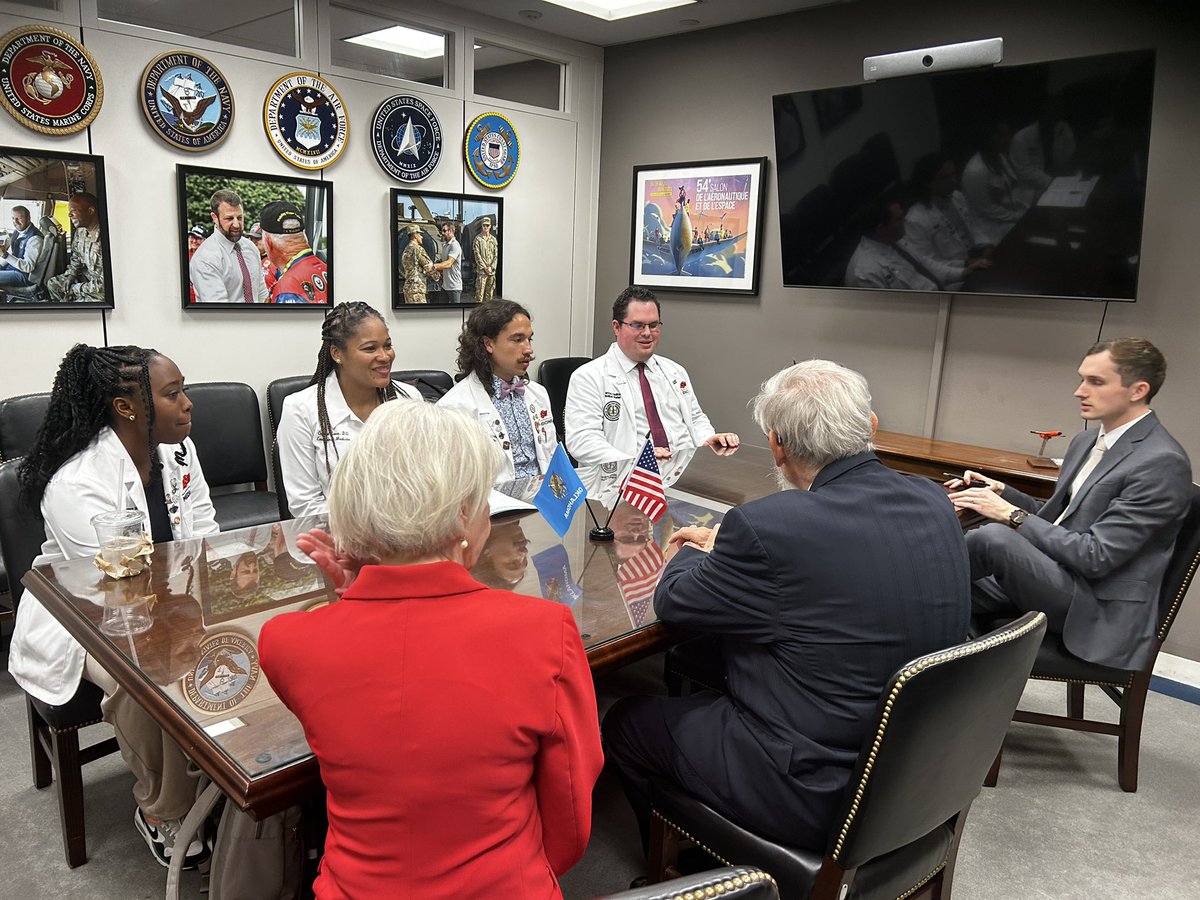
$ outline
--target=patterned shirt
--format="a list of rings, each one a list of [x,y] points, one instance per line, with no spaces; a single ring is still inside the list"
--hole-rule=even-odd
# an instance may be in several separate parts
[[[492,385],[493,403],[497,410],[505,427],[511,447],[515,471],[514,478],[535,477],[540,474],[536,451],[535,436],[524,396],[512,392],[502,400],[500,396],[501,386],[505,383],[497,376],[493,374]],[[514,376],[513,385],[520,382],[520,376]]]

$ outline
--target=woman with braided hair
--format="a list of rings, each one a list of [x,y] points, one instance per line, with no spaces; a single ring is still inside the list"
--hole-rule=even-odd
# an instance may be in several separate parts
[[[34,565],[93,556],[100,548],[90,519],[99,512],[133,508],[144,514],[143,528],[157,542],[215,534],[218,530],[206,482],[190,438],[192,404],[185,393],[183,376],[174,362],[153,350],[130,346],[99,348],[78,344],[67,353],[57,373],[44,423],[19,470],[21,502],[41,510],[47,536]],[[8,665],[17,683],[35,699],[54,706],[70,702],[85,678],[104,690],[104,718],[114,726],[122,754],[135,776],[135,823],[159,862],[168,866],[179,822],[194,803],[196,784],[185,755],[138,704],[79,645],[34,596],[26,596],[18,606]],[[205,852],[198,840],[186,848],[189,862]]]
[[[284,399],[277,435],[279,459],[290,512],[294,517],[326,513],[330,477],[346,447],[356,438],[372,411],[382,403],[401,397],[424,402],[416,388],[391,380],[391,369],[395,356],[387,326],[379,312],[364,302],[350,302],[337,304],[324,319],[316,368],[308,387]]]

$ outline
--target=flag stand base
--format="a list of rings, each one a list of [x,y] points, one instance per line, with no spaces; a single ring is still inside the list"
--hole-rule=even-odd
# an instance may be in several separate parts
[[[595,527],[589,531],[589,539],[598,542],[611,542],[615,540],[615,535],[612,529],[607,527]]]

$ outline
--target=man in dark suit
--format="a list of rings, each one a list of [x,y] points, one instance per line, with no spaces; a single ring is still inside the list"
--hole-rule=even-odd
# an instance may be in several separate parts
[[[646,836],[650,785],[671,781],[756,834],[822,851],[880,696],[891,675],[911,658],[958,643],[965,637],[969,611],[968,565],[961,530],[940,486],[887,469],[872,452],[872,416],[865,378],[831,362],[812,360],[785,369],[766,382],[754,403],[755,419],[768,438],[781,486],[792,488],[730,510],[719,529],[684,528],[670,540],[673,552],[654,597],[658,616],[669,625],[721,637],[728,694],[720,696],[624,698],[613,707],[602,726],[607,756],[617,765]]]
[[[1166,363],[1160,351],[1143,338],[1122,338],[1095,343],[1078,369],[1081,382],[1076,392],[1083,420],[1099,422],[1100,429],[1081,432],[1069,445],[1054,494],[1044,503],[977,473],[966,472],[967,480],[987,484],[950,494],[955,505],[996,521],[968,534],[975,612],[986,617],[1015,616],[1027,610],[1046,611],[1049,630],[1061,633],[1066,650],[1085,660],[1124,669],[1142,668],[1153,653],[1158,593],[1190,496],[1191,466],[1186,454],[1148,406],[1165,379]]]

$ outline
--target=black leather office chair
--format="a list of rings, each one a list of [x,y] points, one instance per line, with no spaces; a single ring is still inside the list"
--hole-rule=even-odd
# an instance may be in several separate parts
[[[454,380],[448,373],[438,370],[400,370],[391,372],[392,380],[405,382],[417,388],[428,402],[436,402],[454,386]]]
[[[566,397],[570,379],[575,370],[592,359],[588,357],[564,357],[544,360],[540,365],[538,372],[538,380],[547,390],[559,442],[565,442],[564,418]]]
[[[275,495],[267,490],[267,470],[258,397],[248,384],[225,382],[191,384],[187,386],[188,397],[193,402],[191,438],[196,447],[205,478],[210,488],[252,484],[255,490],[214,494],[212,498],[218,524],[225,531],[278,521],[278,501]]]
[[[300,391],[309,386],[312,375],[283,377],[270,382],[267,389],[267,404],[269,425],[271,437],[271,469],[280,520],[289,520],[293,518],[288,507],[288,503],[279,460],[277,434],[284,399],[289,395]]]
[[[21,457],[31,448],[44,419],[49,402],[50,393],[37,393],[0,400],[0,461]],[[17,598],[20,593],[18,576],[10,577],[6,566],[0,556],[0,595],[9,594],[9,608],[0,609],[0,623],[10,620],[15,616]]]
[[[1045,614],[1033,612],[984,637],[915,659],[899,669],[885,689],[824,853],[786,846],[754,835],[676,788],[663,786],[654,792],[649,877],[655,881],[673,861],[682,835],[722,862],[759,866],[773,875],[783,897],[821,900],[906,897],[928,888],[936,896],[949,896],[956,854],[968,809],[979,791],[1025,685],[1045,628]]]
[[[1012,721],[1118,736],[1118,783],[1127,792],[1137,791],[1141,731],[1145,704],[1155,660],[1173,624],[1200,562],[1200,486],[1193,484],[1191,500],[1160,589],[1156,643],[1153,656],[1143,669],[1136,671],[1120,670],[1079,659],[1065,649],[1060,635],[1047,634],[1030,674],[1033,679],[1062,682],[1067,684],[1067,717],[1017,710]],[[1117,705],[1120,714],[1118,723],[1083,718],[1085,685],[1096,685]],[[1001,758],[999,753],[985,783],[990,787],[996,784]]]
[[[87,862],[82,774],[82,765],[118,750],[115,738],[109,738],[81,749],[78,734],[80,728],[101,721],[100,701],[103,694],[96,685],[83,679],[75,696],[64,705],[53,706],[26,695],[34,787],[41,789],[53,783],[56,788],[65,855],[68,865],[73,868]],[[44,527],[41,515],[18,502],[17,470],[20,460],[11,460],[0,464],[0,552],[12,577],[14,595],[20,592],[20,579],[30,568],[44,541]]]
[[[715,869],[641,887],[596,897],[592,900],[681,900],[685,898],[700,900],[719,897],[723,900],[780,900],[774,879],[767,873],[757,868],[738,866]]]

